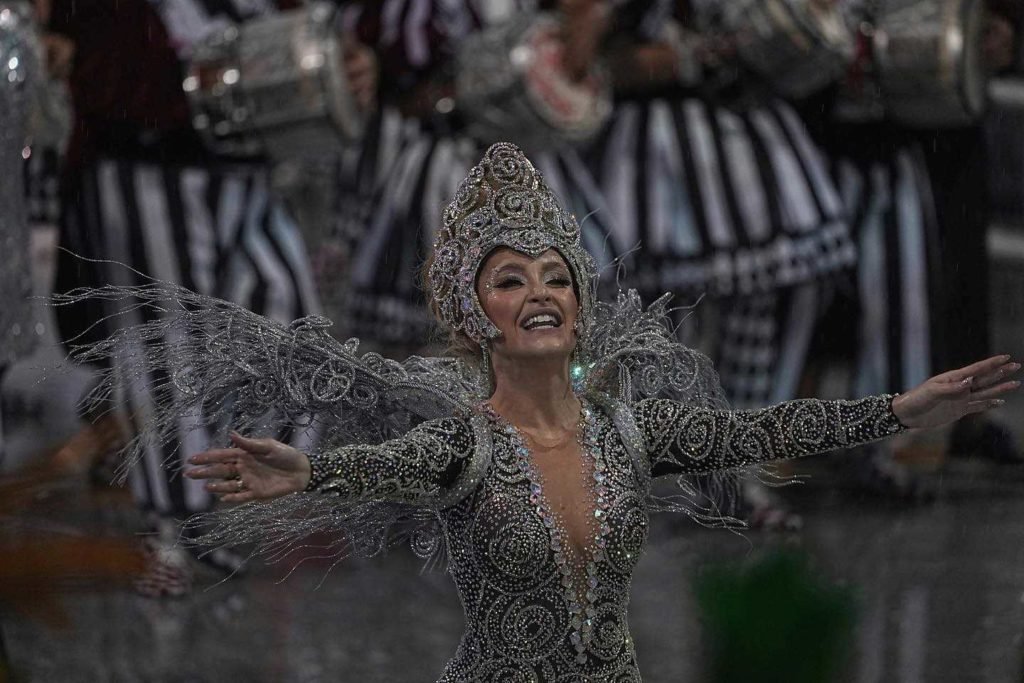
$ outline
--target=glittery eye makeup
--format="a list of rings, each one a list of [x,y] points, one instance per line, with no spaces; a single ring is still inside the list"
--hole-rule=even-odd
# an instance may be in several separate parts
[[[496,278],[492,287],[499,289],[510,289],[525,284],[523,277],[509,276],[505,275]]]
[[[513,289],[528,284],[528,278],[519,264],[506,264],[493,269],[484,280],[483,289],[489,291],[507,289]],[[570,275],[561,261],[542,264],[545,270],[542,276],[543,283],[548,286],[563,287],[571,287],[573,283]]]
[[[505,265],[494,269],[489,273],[484,283],[484,287],[485,291],[489,291],[505,289],[509,289],[526,284],[526,278],[516,265]]]
[[[546,275],[544,281],[548,286],[553,285],[561,287],[568,287],[572,285],[571,279],[567,273],[559,271],[555,271]]]

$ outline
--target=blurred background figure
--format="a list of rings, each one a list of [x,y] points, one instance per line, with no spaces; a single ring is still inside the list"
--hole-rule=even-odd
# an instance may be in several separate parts
[[[30,296],[33,290],[32,245],[29,210],[23,173],[25,160],[45,144],[59,144],[60,125],[48,129],[48,96],[60,85],[47,80],[59,72],[62,60],[44,48],[58,44],[40,32],[39,25],[46,20],[46,6],[34,7],[32,2],[0,2],[0,149],[0,250],[5,257],[0,273],[0,461],[0,516],[5,521],[0,529],[0,604],[5,613],[15,612],[25,619],[36,619],[55,627],[69,624],[59,600],[75,588],[95,592],[124,584],[142,569],[137,546],[127,539],[69,534],[42,521],[45,493],[59,488],[66,464],[53,457],[44,466],[34,460],[6,459],[3,418],[13,423],[24,418],[24,412],[12,409],[18,392],[12,387],[9,392],[3,379],[12,365],[27,358],[39,346],[41,322]],[[9,680],[11,676],[5,637],[0,633],[0,679]],[[16,469],[23,470],[17,475],[7,474]]]
[[[992,280],[989,274],[990,227],[996,217],[992,173],[998,169],[993,153],[998,154],[987,142],[985,131],[995,125],[1000,113],[997,109],[961,128],[926,131],[922,143],[932,181],[941,191],[935,194],[938,221],[941,237],[942,271],[945,275],[946,313],[941,331],[946,346],[940,348],[940,361],[948,363],[992,348],[993,317],[989,297]],[[1009,76],[1022,68],[1021,49],[1024,27],[1024,4],[1013,0],[986,0],[986,14],[981,37],[984,67],[994,76]],[[980,456],[1004,463],[1020,463],[1024,457],[1019,443],[1005,423],[989,418],[964,421],[953,428],[948,445],[950,454],[956,456]]]
[[[4,453],[3,468],[11,472],[32,459],[36,453],[56,450],[77,427],[73,420],[62,419],[62,415],[73,410],[74,400],[62,397],[77,390],[88,375],[85,371],[43,375],[33,368],[57,363],[61,354],[55,352],[53,318],[44,301],[52,286],[53,267],[43,255],[54,245],[56,230],[58,160],[70,130],[70,109],[65,81],[73,49],[67,41],[44,29],[49,15],[49,3],[40,1],[5,4],[13,31],[19,31],[27,25],[13,18],[28,13],[32,28],[10,45],[12,56],[4,63],[10,71],[6,83],[22,111],[10,111],[4,120],[11,122],[5,134],[5,176],[11,179],[5,188],[3,237],[5,253],[11,256],[1,275],[4,309],[1,314],[4,339],[0,346],[0,424],[7,420],[8,430],[0,429],[0,453]]]
[[[272,189],[267,159],[259,154],[225,155],[209,150],[196,131],[182,85],[184,64],[198,42],[235,24],[278,11],[274,2],[253,2],[173,0],[89,4],[55,1],[49,28],[74,44],[74,59],[69,78],[76,118],[67,155],[62,202],[57,291],[109,283],[139,284],[152,277],[230,300],[285,322],[320,310],[307,253],[296,224]],[[177,520],[210,507],[209,494],[178,475],[178,460],[195,451],[204,438],[193,425],[182,424],[179,441],[149,450],[146,465],[131,472],[131,489],[139,505],[150,512],[152,569],[139,588],[153,595],[181,594],[189,590],[192,574],[189,560],[171,546],[179,534]],[[109,306],[76,306],[57,309],[62,337],[68,345],[109,336],[116,324],[144,322],[155,313],[133,309],[131,302],[109,302]],[[108,404],[106,420],[116,422],[130,439],[134,420],[144,420],[155,392],[173,391],[166,377],[151,377],[148,384],[128,386]],[[204,561],[218,571],[234,572],[239,562],[227,552],[204,555]]]
[[[0,389],[9,368],[14,362],[30,353],[36,345],[35,317],[31,302],[32,278],[29,231],[22,171],[24,151],[29,143],[31,111],[35,90],[44,77],[44,65],[31,2],[7,2],[0,5],[0,87],[0,118],[4,123],[0,138],[0,174],[5,180],[0,186],[0,249],[6,256],[5,266],[0,270],[0,334]],[[4,417],[11,412],[6,401],[0,400],[0,459],[4,453]]]
[[[812,81],[793,80],[790,62],[771,72],[759,72],[741,57],[740,46],[752,42],[751,27],[759,20],[770,21],[770,14],[761,16],[758,3],[745,3],[742,11],[726,2],[619,2],[605,49],[617,92],[615,115],[590,152],[591,165],[611,208],[618,242],[638,249],[631,256],[627,282],[649,298],[671,290],[681,305],[703,298],[694,317],[679,328],[686,341],[704,347],[713,358],[730,402],[737,408],[758,407],[795,396],[808,353],[815,317],[817,282],[853,265],[855,253],[844,210],[823,156],[793,108],[777,92],[806,92],[830,78],[829,64],[810,63],[798,72]],[[748,480],[739,499],[719,501],[730,511],[757,526],[796,527],[800,520],[758,485]],[[777,38],[760,50],[786,50],[784,38]]]
[[[812,353],[818,373],[845,367],[846,388],[841,380],[829,390],[851,396],[863,391],[904,391],[938,368],[989,348],[990,330],[987,231],[991,219],[986,151],[982,129],[989,76],[1010,66],[1015,31],[1013,6],[979,2],[911,3],[900,12],[882,5],[852,1],[841,3],[845,21],[856,41],[853,64],[836,83],[802,101],[802,112],[830,157],[832,170],[857,239],[858,259],[855,273],[822,292],[826,313]],[[932,494],[892,456],[898,443],[869,447],[851,455],[849,473],[864,489],[897,499],[918,500]],[[987,417],[959,422],[950,433],[948,451],[953,455],[981,454],[1009,463],[1021,458],[1010,431]],[[942,35],[962,34],[964,42],[955,75],[943,76],[943,61],[958,57],[942,52]],[[939,48],[921,53],[919,63],[910,64],[908,47],[929,39]]]
[[[402,356],[420,346],[434,325],[424,307],[420,284],[421,270],[440,220],[440,210],[486,145],[501,138],[528,148],[553,191],[583,220],[584,242],[602,265],[610,262],[616,252],[603,197],[570,143],[597,130],[605,112],[604,94],[594,69],[596,45],[604,25],[605,2],[446,2],[430,0],[387,0],[360,4],[356,33],[376,50],[380,63],[381,115],[368,134],[358,167],[363,169],[358,186],[346,194],[365,222],[355,221],[345,333],[378,343],[391,354]],[[534,59],[526,69],[510,63],[517,44],[533,48]]]
[[[318,136],[307,129],[303,136],[308,140],[301,150],[286,154],[277,153],[273,161],[272,185],[285,202],[299,226],[309,250],[314,281],[318,290],[323,314],[334,322],[334,335],[344,335],[348,295],[347,280],[354,243],[364,231],[372,188],[379,186],[396,150],[401,117],[392,109],[378,107],[378,66],[375,54],[358,32],[363,3],[344,0],[330,0],[339,9],[333,20],[335,39],[342,46],[343,62],[340,69],[322,69],[331,89],[342,78],[356,105],[359,122],[358,135],[347,135],[341,143],[321,125],[322,144],[315,150],[307,143]],[[288,126],[277,126],[278,133]]]

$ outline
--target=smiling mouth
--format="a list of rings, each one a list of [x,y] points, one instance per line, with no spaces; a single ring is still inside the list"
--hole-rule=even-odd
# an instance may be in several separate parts
[[[521,327],[529,331],[541,329],[554,329],[560,327],[562,322],[559,316],[549,313],[544,313],[531,316],[522,323]]]

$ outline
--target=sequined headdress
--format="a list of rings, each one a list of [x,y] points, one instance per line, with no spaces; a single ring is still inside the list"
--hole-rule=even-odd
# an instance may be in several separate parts
[[[476,279],[481,263],[495,248],[504,247],[535,257],[552,248],[558,251],[568,264],[575,282],[580,307],[577,333],[581,339],[585,337],[591,319],[593,262],[580,243],[580,228],[575,218],[561,207],[537,170],[517,146],[501,141],[493,145],[460,185],[453,200],[444,211],[443,224],[434,244],[434,259],[428,274],[431,292],[442,320],[452,331],[465,333],[470,339],[482,344],[499,336],[500,332],[484,312],[476,292]]]

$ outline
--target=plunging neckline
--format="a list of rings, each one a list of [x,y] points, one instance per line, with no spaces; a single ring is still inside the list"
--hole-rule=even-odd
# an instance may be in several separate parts
[[[563,445],[557,452],[541,452],[528,436],[525,440],[536,481],[542,488],[540,496],[557,522],[557,528],[562,534],[562,540],[573,557],[576,568],[582,571],[593,550],[594,532],[593,515],[597,505],[592,489],[593,477],[592,459],[581,444],[581,425],[577,425],[575,438]],[[563,466],[566,471],[558,471]]]
[[[480,408],[512,440],[518,468],[527,481],[529,489],[528,497],[531,507],[540,518],[547,529],[550,546],[570,613],[571,634],[570,639],[577,653],[577,662],[586,662],[585,651],[592,637],[593,619],[596,615],[597,592],[600,585],[598,567],[605,559],[606,535],[611,532],[606,519],[610,505],[606,483],[606,467],[597,442],[597,427],[594,410],[587,401],[581,399],[580,417],[577,428],[577,440],[582,471],[584,494],[589,500],[585,503],[590,517],[586,542],[582,547],[569,539],[564,517],[554,509],[545,490],[545,478],[536,463],[523,432],[504,418],[486,401]]]

